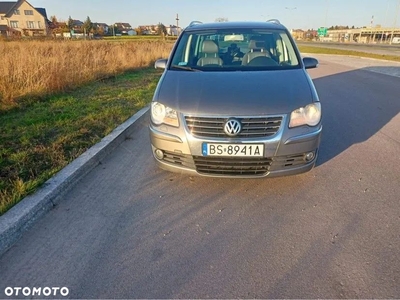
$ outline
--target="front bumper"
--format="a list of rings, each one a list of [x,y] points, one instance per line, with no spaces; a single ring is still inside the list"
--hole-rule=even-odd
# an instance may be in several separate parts
[[[281,128],[274,136],[266,138],[248,139],[236,139],[228,138],[224,139],[202,138],[196,138],[189,133],[186,128],[175,128],[164,125],[156,126],[151,123],[150,127],[150,135],[153,154],[157,164],[161,168],[168,171],[177,172],[193,175],[212,177],[252,178],[273,177],[294,175],[310,171],[314,166],[317,158],[322,129],[322,124],[312,128],[305,126],[288,130],[286,121],[284,117]],[[264,154],[262,158],[216,157],[203,157],[202,152],[202,146],[203,142],[228,143],[264,144]],[[156,149],[163,150],[163,157],[157,157],[155,153]],[[310,152],[314,152],[314,157],[308,161],[305,157]]]

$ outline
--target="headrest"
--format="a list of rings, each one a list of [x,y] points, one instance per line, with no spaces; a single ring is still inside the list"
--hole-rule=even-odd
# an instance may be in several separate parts
[[[257,50],[264,49],[265,47],[265,43],[261,41],[251,40],[250,39],[249,45],[249,49],[253,50]]]
[[[203,42],[203,52],[206,53],[218,53],[218,47],[215,42],[210,40],[207,40]]]

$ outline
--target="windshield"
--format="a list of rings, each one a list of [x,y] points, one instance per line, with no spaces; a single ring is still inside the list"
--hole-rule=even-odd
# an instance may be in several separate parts
[[[299,61],[290,39],[285,30],[230,29],[225,30],[200,31],[184,32],[180,39],[172,58],[171,69],[183,71],[236,71],[269,70],[299,68]]]

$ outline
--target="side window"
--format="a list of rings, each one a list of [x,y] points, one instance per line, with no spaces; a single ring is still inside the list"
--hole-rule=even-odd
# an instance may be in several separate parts
[[[198,35],[193,35],[191,40],[189,54],[189,61],[192,66],[195,66],[197,62],[198,58],[198,54],[200,39]]]
[[[175,65],[177,65],[184,66],[188,64],[188,50],[187,52],[188,47],[188,43],[190,43],[190,39],[189,36],[185,35],[184,35],[180,41],[176,50],[175,49],[175,54],[173,58],[172,64]]]
[[[172,62],[172,65],[187,66],[195,66],[201,54],[201,46],[204,38],[202,36],[194,35],[184,35],[179,42],[178,46],[175,51]]]

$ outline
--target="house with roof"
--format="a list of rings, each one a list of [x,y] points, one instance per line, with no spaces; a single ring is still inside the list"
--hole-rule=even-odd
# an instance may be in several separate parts
[[[158,25],[139,25],[138,29],[142,35],[153,35],[157,34]]]
[[[307,40],[313,40],[317,38],[318,34],[317,30],[311,29],[312,30],[307,30],[304,35]]]
[[[47,17],[46,8],[39,8],[32,6],[27,0],[17,0],[19,1],[8,2],[0,1],[0,34],[4,36],[47,36],[49,33],[49,26],[50,22]]]
[[[81,22],[83,21],[73,19],[72,22],[72,31],[75,33],[83,33],[84,30],[83,29],[84,22]]]
[[[60,32],[69,31],[68,28],[67,23],[65,22],[54,21],[50,23],[50,28],[53,32]]]
[[[109,26],[105,23],[99,23],[95,22],[94,24],[93,22],[93,27],[96,31],[99,34],[103,35],[107,35],[109,32]]]
[[[175,25],[168,25],[170,26],[166,26],[167,34],[167,35],[174,36],[179,36],[182,31],[183,30],[179,27]]]
[[[159,32],[159,28],[160,24],[156,24],[158,25],[140,25],[138,28],[141,34],[144,35],[157,35]],[[167,35],[172,36],[178,36],[182,31],[182,29],[181,28],[176,26],[177,25],[168,25],[170,26],[165,26],[166,32]]]
[[[133,30],[132,26],[128,23],[115,23],[114,26],[120,34],[127,35],[128,33],[133,31]]]
[[[304,30],[300,29],[293,29],[291,32],[292,35],[295,40],[300,40],[304,39],[304,34],[305,34]]]

